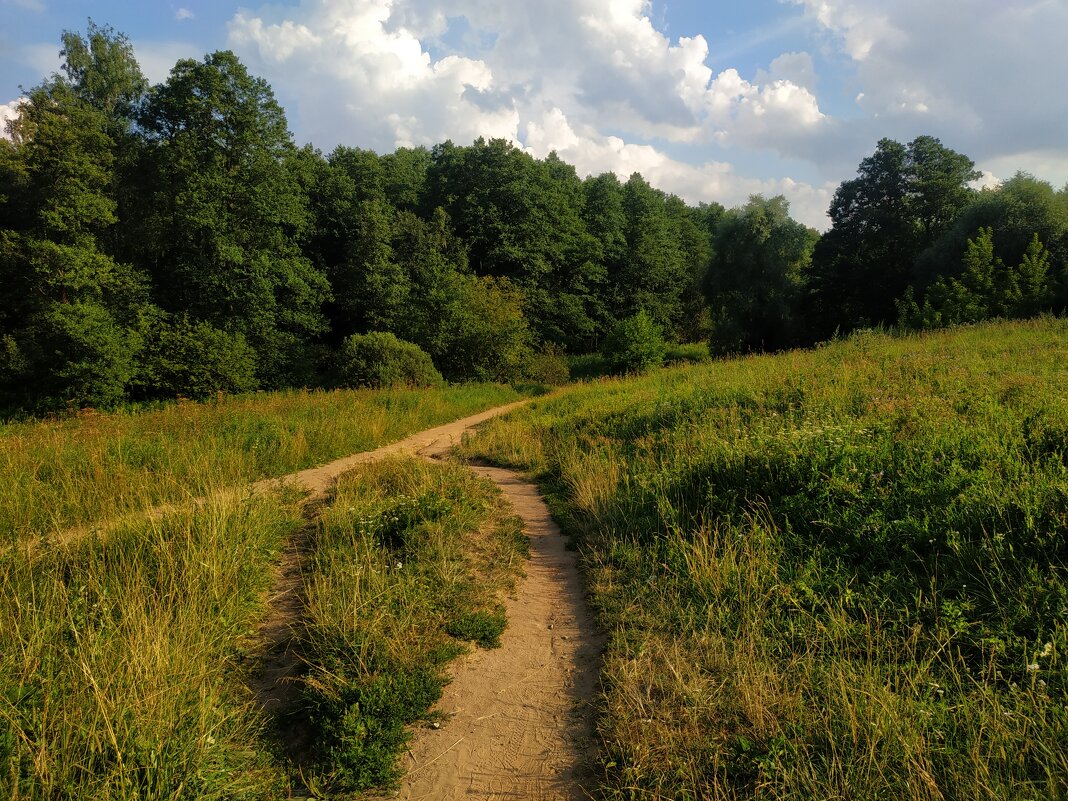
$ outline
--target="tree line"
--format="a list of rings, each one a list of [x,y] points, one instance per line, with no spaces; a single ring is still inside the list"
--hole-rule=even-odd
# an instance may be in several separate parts
[[[857,327],[899,324],[922,327],[1064,309],[1067,304],[1068,194],[1023,174],[991,192],[973,191],[974,164],[928,136],[904,146],[886,139],[834,196],[831,229],[824,236],[792,220],[785,199],[755,197],[743,208],[728,210],[715,203],[693,206],[654,188],[638,173],[623,182],[611,173],[583,178],[554,154],[539,160],[503,140],[400,149],[385,155],[346,146],[327,154],[295,144],[271,88],[226,51],[177,63],[164,83],[150,87],[124,35],[90,22],[87,32],[62,35],[62,70],[31,90],[0,149],[0,408],[33,411],[292,386],[333,386],[360,381],[346,368],[361,336],[380,333],[372,352],[397,340],[417,346],[444,378],[452,381],[537,379],[568,355],[597,351],[623,323],[639,315],[679,342],[708,341],[718,353],[804,345]]]

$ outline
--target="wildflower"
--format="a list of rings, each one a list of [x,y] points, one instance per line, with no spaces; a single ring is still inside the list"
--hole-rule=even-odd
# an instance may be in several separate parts
[[[1053,653],[1053,644],[1050,640],[1050,642],[1045,643],[1043,649],[1039,655],[1039,658],[1049,658]]]
[[[1033,673],[1038,671],[1040,667],[1037,663],[1028,664],[1026,668],[1029,673]]]
[[[399,570],[403,568],[403,562],[399,561],[395,563],[395,568]]]

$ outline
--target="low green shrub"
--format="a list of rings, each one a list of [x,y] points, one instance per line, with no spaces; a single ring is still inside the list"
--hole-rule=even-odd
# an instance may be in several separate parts
[[[256,353],[241,333],[221,330],[204,321],[192,320],[184,315],[160,326],[148,336],[140,361],[140,368],[135,384],[138,396],[145,397],[205,399],[219,392],[232,393],[248,392],[256,388]]]
[[[661,329],[644,310],[617,323],[606,338],[603,348],[603,354],[612,371],[619,374],[630,373],[641,373],[663,365],[666,349]]]
[[[430,708],[440,697],[446,680],[440,666],[431,664],[384,663],[365,665],[367,673],[341,686],[336,695],[315,695],[316,704],[311,719],[321,763],[330,766],[332,782],[338,787],[363,788],[387,786],[397,778],[396,755],[410,739],[406,726],[425,716]],[[335,666],[343,677],[348,668],[344,662]]]
[[[372,332],[364,335],[353,335],[345,339],[340,349],[338,368],[338,385],[346,387],[360,387],[381,388],[399,386],[426,387],[443,384],[442,376],[434,366],[430,356],[415,344],[401,340],[392,334],[384,332]]]
[[[567,359],[561,351],[551,344],[538,351],[531,354],[524,370],[526,380],[540,384],[555,386],[566,384],[570,379],[570,371]]]

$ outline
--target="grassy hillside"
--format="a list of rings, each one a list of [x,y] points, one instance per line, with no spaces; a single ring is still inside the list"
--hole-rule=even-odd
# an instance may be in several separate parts
[[[611,637],[603,672],[601,790],[605,798],[746,799],[1056,799],[1068,794],[1068,323],[1044,319],[1033,323],[986,325],[903,339],[865,333],[821,349],[668,370],[647,377],[586,385],[535,403],[467,444],[467,453],[534,470],[553,494],[558,514],[578,540],[596,612]]]
[[[216,402],[171,404],[157,410],[110,414],[86,413],[73,418],[0,426],[0,542],[45,535],[71,527],[103,521],[160,504],[207,495],[212,490],[294,471],[352,453],[369,450],[415,432],[518,399],[520,395],[508,386],[481,384],[426,390],[374,390],[319,392],[281,392],[222,398]]]
[[[309,508],[290,490],[254,496],[211,492],[373,447],[519,397],[506,386],[474,385],[439,390],[263,394],[205,404],[180,404],[137,414],[96,415],[3,427],[0,440],[0,799],[281,799],[313,779],[318,785],[357,786],[388,780],[405,737],[401,726],[422,714],[442,684],[443,664],[464,646],[449,633],[468,616],[499,629],[505,621],[491,616],[496,591],[519,569],[521,541],[491,487],[459,468],[399,459],[345,476],[324,508]],[[313,762],[291,750],[249,689],[264,647],[255,633],[268,615],[268,594],[286,541],[310,527],[316,532],[307,544],[303,616],[294,621],[309,674],[303,700],[291,713],[339,739]],[[177,507],[159,517],[120,515],[162,502],[209,495],[205,505]],[[389,705],[416,685],[423,691],[399,716]],[[352,777],[346,759],[364,763],[361,746],[377,760]],[[48,536],[82,523],[92,523],[79,538]],[[358,738],[346,726],[373,732]],[[389,702],[367,707],[369,697]]]

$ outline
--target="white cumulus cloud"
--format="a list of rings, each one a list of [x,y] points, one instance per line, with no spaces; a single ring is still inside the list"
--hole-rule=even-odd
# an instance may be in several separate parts
[[[884,135],[904,140],[926,133],[939,136],[944,143],[973,157],[979,163],[999,164],[1019,158],[1021,169],[1035,163],[1049,163],[1061,172],[1044,176],[1064,181],[1068,130],[1068,96],[1063,89],[1063,76],[1068,74],[1068,49],[1063,44],[1068,25],[1068,3],[1058,0],[1021,0],[1011,3],[979,2],[940,2],[929,0],[785,0],[803,8],[806,16],[828,36],[832,45],[852,60],[857,103],[867,116],[849,125],[852,145],[871,151],[876,140]]]
[[[21,97],[4,104],[0,104],[0,138],[11,140],[8,130],[9,123],[20,115],[19,106],[26,102],[27,98]]]
[[[327,149],[337,142],[388,151],[403,145],[428,145],[450,139],[464,145],[479,136],[506,138],[542,157],[554,148],[583,174],[613,171],[624,177],[637,170],[657,186],[693,201],[743,202],[751,192],[785,191],[800,208],[808,191],[813,209],[807,220],[823,226],[829,193],[789,181],[755,181],[736,175],[728,165],[709,160],[695,167],[670,158],[654,144],[657,140],[693,146],[736,145],[789,152],[799,131],[814,137],[827,121],[816,100],[811,57],[791,53],[771,65],[769,73],[749,80],[730,69],[717,74],[708,66],[709,44],[701,34],[672,40],[652,24],[647,0],[541,0],[537,3],[501,3],[496,0],[301,0],[295,7],[268,6],[240,11],[230,22],[228,43],[289,101],[301,136]]]

